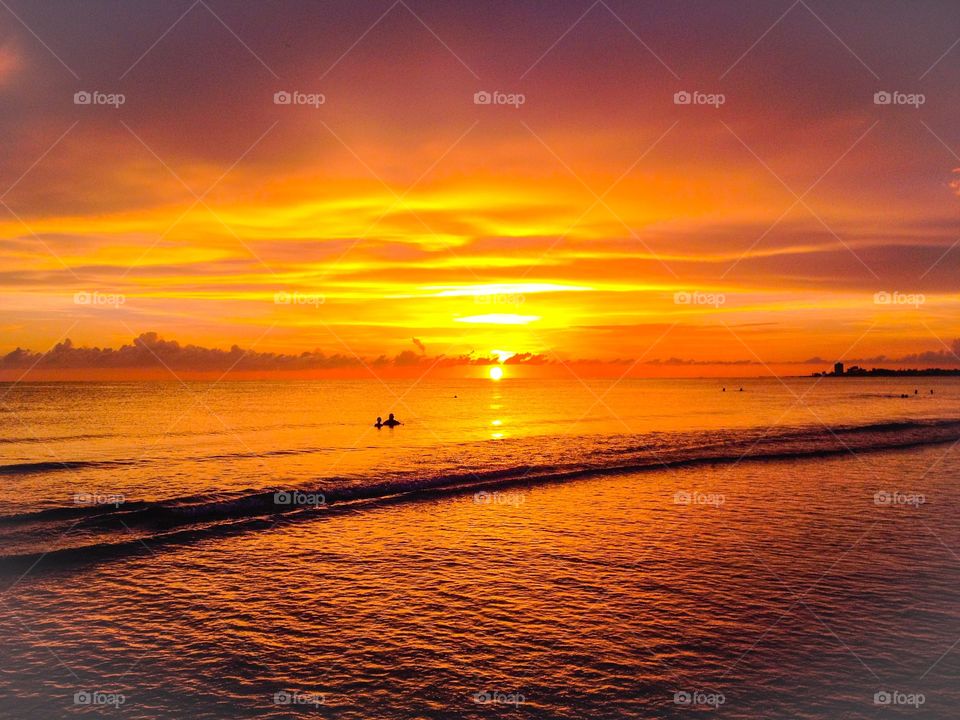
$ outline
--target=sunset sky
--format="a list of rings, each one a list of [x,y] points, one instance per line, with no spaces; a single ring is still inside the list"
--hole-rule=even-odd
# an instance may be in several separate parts
[[[639,3],[620,0],[303,2],[64,0],[55,12],[26,0],[6,0],[0,11],[0,354],[19,347],[42,352],[69,337],[76,346],[121,347],[147,331],[182,344],[296,354],[307,351],[372,358],[410,352],[426,357],[526,353],[567,363],[587,359],[639,361],[635,373],[665,374],[657,359],[683,374],[738,374],[820,370],[804,360],[907,358],[925,351],[960,366],[950,347],[959,334],[960,233],[958,87],[960,80],[960,16],[953,2],[781,0]],[[75,92],[122,93],[123,105],[75,104]],[[521,106],[474,104],[481,91],[524,95]],[[676,92],[723,94],[723,105],[674,104]],[[319,106],[274,103],[279,91],[323,95]],[[880,91],[923,95],[922,104],[875,104]]]

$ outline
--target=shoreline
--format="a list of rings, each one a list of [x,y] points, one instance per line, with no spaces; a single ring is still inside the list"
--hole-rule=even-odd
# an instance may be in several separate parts
[[[772,452],[754,455],[736,454],[662,460],[618,466],[585,468],[551,473],[530,474],[447,484],[447,478],[437,478],[434,484],[407,489],[397,488],[395,493],[385,486],[372,486],[325,491],[321,488],[303,491],[337,499],[314,507],[292,509],[282,512],[264,513],[254,510],[244,515],[211,520],[163,533],[108,543],[0,556],[0,578],[32,568],[38,572],[42,561],[58,567],[80,568],[108,560],[152,553],[156,547],[175,547],[245,534],[252,531],[353,513],[363,510],[521,487],[531,488],[605,477],[619,477],[710,466],[762,465],[844,457],[850,455],[905,451],[957,442],[960,433],[947,437],[878,444],[852,449],[842,443],[840,447],[812,449],[808,451]],[[114,513],[125,531],[133,532],[124,520],[122,511]],[[272,496],[274,491],[266,491],[263,496]]]

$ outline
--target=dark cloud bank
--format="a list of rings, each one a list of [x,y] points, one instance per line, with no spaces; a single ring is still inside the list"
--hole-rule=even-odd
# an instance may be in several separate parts
[[[405,350],[396,355],[369,358],[340,354],[329,355],[318,350],[294,354],[263,352],[233,346],[228,350],[210,348],[163,339],[156,332],[147,332],[120,348],[76,347],[69,338],[43,353],[19,348],[0,358],[0,369],[135,369],[164,367],[174,370],[207,371],[295,371],[394,366],[398,367],[490,365],[498,361],[496,357],[479,356],[473,353],[453,356],[428,356],[424,344],[416,339],[412,341],[417,350]],[[605,364],[669,366],[758,365],[757,361],[747,360],[731,361],[689,360],[677,358],[644,360],[620,359],[604,361],[587,359],[566,360],[536,353],[519,353],[504,361],[509,365]],[[960,367],[960,339],[956,339],[950,349],[920,352],[899,357],[878,356],[869,358],[848,358],[845,363],[868,366],[887,365],[903,365]],[[822,366],[831,364],[827,359],[816,357],[791,364]]]

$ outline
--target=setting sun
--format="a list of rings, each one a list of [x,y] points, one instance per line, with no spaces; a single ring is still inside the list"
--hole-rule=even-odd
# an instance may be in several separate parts
[[[499,366],[492,366],[489,370],[489,375],[491,379],[496,381],[500,380],[503,376],[503,369]]]

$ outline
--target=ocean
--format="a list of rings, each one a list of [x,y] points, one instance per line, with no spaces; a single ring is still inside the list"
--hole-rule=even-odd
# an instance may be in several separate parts
[[[6,642],[0,684],[2,717],[117,717],[570,718],[681,717],[710,712],[729,718],[953,717],[960,698],[960,501],[955,444],[960,442],[960,378],[841,378],[537,381],[508,379],[450,382],[25,383],[0,385],[0,617]],[[392,411],[404,424],[392,429],[372,426]]]

